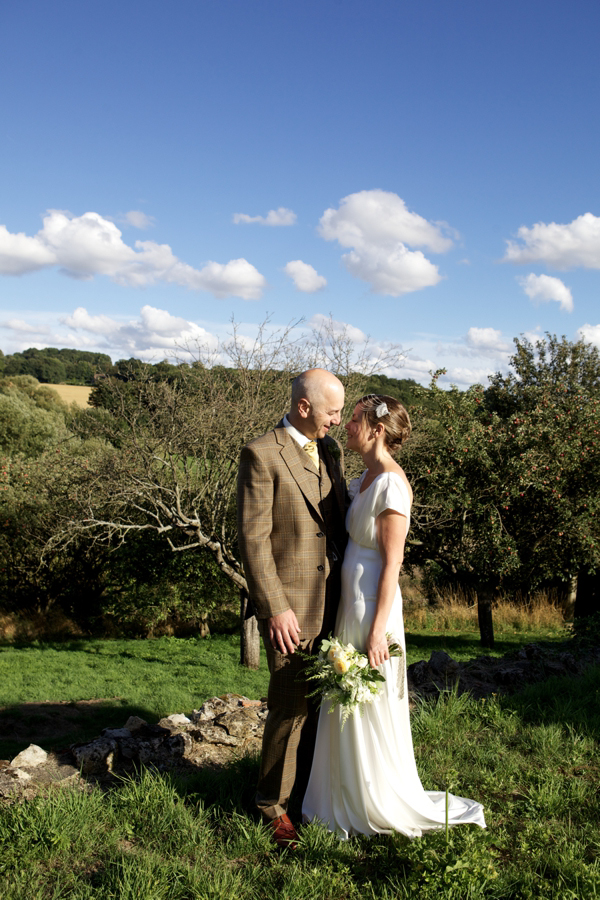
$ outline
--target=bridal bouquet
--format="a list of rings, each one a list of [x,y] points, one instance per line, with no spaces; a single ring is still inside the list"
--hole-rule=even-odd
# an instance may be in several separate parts
[[[319,705],[328,700],[330,704],[330,714],[337,706],[341,706],[342,728],[350,715],[358,708],[362,716],[364,704],[372,702],[381,691],[381,684],[386,679],[377,669],[370,666],[366,655],[357,650],[351,643],[344,645],[336,638],[332,637],[322,641],[319,655],[307,657],[311,660],[304,670],[304,677],[309,681],[317,682],[316,689],[307,695],[311,697],[322,695]],[[390,656],[402,656],[402,650],[397,643],[388,641]]]

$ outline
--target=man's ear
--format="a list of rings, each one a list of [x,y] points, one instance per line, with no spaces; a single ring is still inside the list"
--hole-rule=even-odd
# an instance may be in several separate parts
[[[307,418],[310,412],[311,406],[310,402],[303,398],[298,403],[298,412],[301,417]]]

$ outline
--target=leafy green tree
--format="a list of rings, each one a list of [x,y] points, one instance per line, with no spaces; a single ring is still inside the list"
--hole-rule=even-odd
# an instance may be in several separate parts
[[[416,438],[406,458],[415,493],[415,524],[408,556],[409,564],[435,563],[451,578],[477,592],[482,643],[493,646],[492,601],[498,589],[530,591],[550,580],[569,581],[578,570],[594,571],[598,563],[600,495],[600,396],[597,389],[598,352],[586,345],[552,338],[533,345],[516,339],[517,351],[510,361],[514,371],[508,376],[495,376],[487,393],[480,385],[465,391],[441,391],[435,378],[427,394],[429,409],[416,414]]]
[[[63,383],[93,385],[97,375],[104,373],[112,366],[110,357],[106,354],[65,348],[45,348],[41,350],[33,347],[27,350],[3,357],[0,363],[0,371],[7,375],[29,375],[44,383]]]
[[[413,379],[400,379],[391,377],[381,374],[373,374],[368,379],[365,386],[365,393],[369,393],[382,394],[394,397],[400,401],[407,409],[419,402],[423,402],[425,399],[421,390],[421,385]]]
[[[32,376],[16,376],[12,378],[0,378],[0,451],[7,454],[21,453],[28,457],[36,456],[43,452],[46,447],[66,438],[65,415],[66,409],[55,393],[47,389],[41,389],[39,384]]]

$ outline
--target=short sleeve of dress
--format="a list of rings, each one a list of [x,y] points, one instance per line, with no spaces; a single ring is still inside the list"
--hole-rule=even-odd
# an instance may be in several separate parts
[[[353,479],[348,483],[347,487],[347,491],[350,498],[352,501],[359,492],[362,481],[362,476]]]
[[[386,476],[380,479],[381,483],[378,492],[375,504],[375,517],[387,509],[393,510],[410,519],[410,499],[408,490],[402,478],[394,473],[386,473]]]

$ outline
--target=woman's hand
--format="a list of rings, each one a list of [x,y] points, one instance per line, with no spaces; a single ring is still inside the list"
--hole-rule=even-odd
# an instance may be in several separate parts
[[[370,666],[376,668],[390,658],[388,644],[386,635],[376,632],[370,631],[367,639],[366,650]]]

